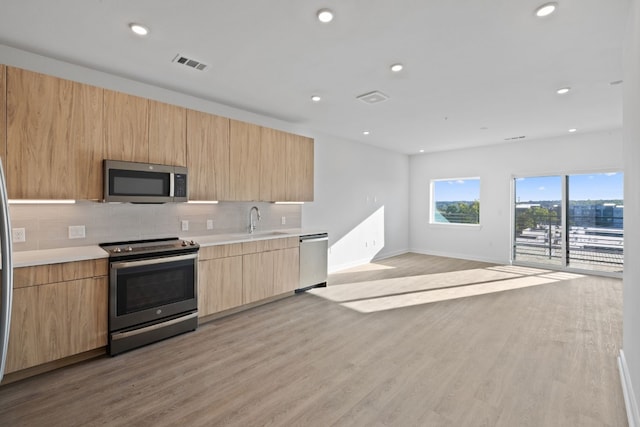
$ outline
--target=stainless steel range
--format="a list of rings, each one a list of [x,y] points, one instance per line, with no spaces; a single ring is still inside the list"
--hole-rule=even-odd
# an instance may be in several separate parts
[[[197,298],[197,261],[199,246],[196,242],[174,238],[124,242],[103,243],[99,245],[110,254],[109,284],[109,354],[113,355],[163,339],[196,329],[198,325]]]

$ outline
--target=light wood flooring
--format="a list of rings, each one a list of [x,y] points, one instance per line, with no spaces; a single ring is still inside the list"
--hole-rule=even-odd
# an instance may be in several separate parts
[[[627,426],[626,417],[615,357],[621,345],[622,290],[618,279],[559,273],[408,254],[330,276],[329,287],[290,297],[205,324],[196,331],[114,357],[104,357],[0,387],[0,426],[347,426]]]

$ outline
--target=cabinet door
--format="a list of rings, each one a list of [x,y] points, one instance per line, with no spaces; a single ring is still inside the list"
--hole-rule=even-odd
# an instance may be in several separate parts
[[[149,162],[153,163],[183,166],[187,166],[186,155],[186,109],[184,108],[154,101],[149,101]]]
[[[0,64],[0,158],[2,161],[3,168],[6,170],[6,125],[6,69],[5,65]]]
[[[65,352],[64,357],[102,347],[107,345],[108,321],[108,278],[106,277],[88,278],[63,283],[67,286],[68,310],[67,322],[69,322],[67,331],[61,331],[69,334],[69,345]]]
[[[286,201],[313,201],[314,181],[314,143],[313,139],[293,134],[288,134],[287,140],[286,161],[287,168],[286,175]]]
[[[260,193],[260,200],[265,201],[282,201],[286,200],[286,166],[287,134],[284,132],[267,128],[261,128],[261,152]]]
[[[250,254],[243,256],[243,303],[246,304],[264,299],[274,295],[274,251]]]
[[[69,336],[67,316],[67,292],[64,284],[50,284],[46,285],[15,289],[13,295],[11,323],[6,373],[12,372],[34,366],[64,357],[69,344]]]
[[[187,165],[189,169],[189,198],[193,200],[226,200],[228,196],[229,178],[229,119],[188,109],[187,114]]]
[[[7,172],[8,190],[10,198],[61,199],[96,199],[102,197],[102,102],[103,90],[98,88],[16,68],[7,67]]]
[[[259,126],[234,120],[230,120],[230,179],[229,196],[228,200],[239,201],[254,201],[260,199],[260,171],[261,149],[260,141],[261,135],[261,130]]]
[[[148,114],[148,100],[143,98],[104,89],[104,146],[105,158],[112,160],[117,160],[137,162],[149,162]]]
[[[198,307],[199,317],[205,316],[242,305],[243,301],[242,264],[242,256],[222,258],[198,262]]]
[[[298,288],[299,282],[299,247],[276,251],[274,252],[275,256],[274,265],[274,295],[291,292]]]

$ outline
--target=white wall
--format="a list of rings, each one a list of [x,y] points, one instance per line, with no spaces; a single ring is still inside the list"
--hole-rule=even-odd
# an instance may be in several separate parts
[[[623,294],[624,307],[623,326],[623,348],[628,370],[626,373],[635,393],[635,423],[639,423],[637,408],[640,404],[640,266],[638,259],[640,252],[640,172],[639,166],[640,160],[640,1],[634,0],[630,9],[630,18],[625,49],[625,59],[623,117],[624,126],[623,137],[623,146],[625,162],[625,260]]]
[[[412,156],[410,160],[410,249],[415,252],[501,263],[506,263],[510,261],[512,184],[513,176],[527,176],[619,170],[623,170],[622,139],[620,130],[585,134],[576,133],[560,138],[515,142],[459,151],[451,151]],[[481,225],[476,227],[436,225],[429,224],[429,204],[430,180],[435,179],[460,178],[481,177],[480,209]],[[625,222],[628,215],[625,211]]]
[[[368,262],[373,259],[386,257],[406,252],[408,248],[408,156],[355,142],[351,142],[324,135],[315,135],[315,202],[304,204],[302,212],[302,227],[326,229],[330,234],[329,270],[333,271]]]

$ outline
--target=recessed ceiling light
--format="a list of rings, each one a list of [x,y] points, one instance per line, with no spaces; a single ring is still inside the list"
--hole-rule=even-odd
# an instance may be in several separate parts
[[[398,63],[391,65],[390,69],[394,72],[399,72],[403,70],[403,65],[399,63]]]
[[[332,21],[334,17],[334,16],[333,12],[329,9],[324,8],[326,9],[322,9],[318,10],[317,15],[318,20],[323,23],[328,23]]]
[[[149,29],[141,24],[132,23],[128,25],[132,31],[136,34],[141,36],[145,36],[149,33]]]
[[[568,130],[568,132],[573,133],[577,131],[577,130],[576,128],[572,128]]]
[[[318,95],[314,95],[310,97],[313,102],[319,102],[321,101],[321,97]]]
[[[369,135],[370,133],[370,131],[363,131],[363,135]]]
[[[426,151],[424,149],[420,149],[419,151],[420,153],[424,153]]]
[[[536,9],[535,13],[537,17],[544,17],[549,15],[553,13],[557,8],[558,4],[555,2],[549,2],[551,3],[546,3],[540,6]]]
[[[559,94],[564,94],[568,93],[571,89],[570,87],[563,87],[565,88],[561,88],[556,91],[558,95]]]

